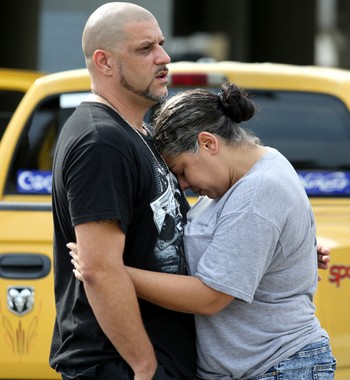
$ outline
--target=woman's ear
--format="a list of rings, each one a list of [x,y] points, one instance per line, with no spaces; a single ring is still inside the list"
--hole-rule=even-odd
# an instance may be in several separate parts
[[[198,140],[199,146],[202,150],[203,149],[209,153],[214,155],[217,154],[219,147],[219,142],[216,136],[208,132],[200,132],[198,135]]]
[[[93,60],[96,68],[102,73],[106,75],[111,76],[112,74],[112,66],[111,68],[109,53],[106,51],[102,49],[98,49],[94,52],[93,56]]]

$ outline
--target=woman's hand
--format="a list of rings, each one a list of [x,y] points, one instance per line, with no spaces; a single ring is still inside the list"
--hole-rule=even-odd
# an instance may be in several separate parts
[[[78,280],[83,281],[83,278],[80,271],[79,260],[78,250],[77,245],[76,243],[71,242],[66,245],[70,250],[69,254],[72,257],[71,262],[72,263],[74,267],[73,271],[74,275]]]
[[[318,267],[319,269],[323,269],[324,270],[328,269],[330,260],[330,249],[327,247],[323,246],[320,244],[318,244],[317,247]],[[320,274],[318,277],[319,282],[321,279]]]
[[[330,249],[327,247],[325,247],[320,244],[317,245],[318,264],[319,269],[328,269],[328,265],[330,261]]]

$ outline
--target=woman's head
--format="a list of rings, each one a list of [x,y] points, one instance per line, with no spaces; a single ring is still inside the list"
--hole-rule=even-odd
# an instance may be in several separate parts
[[[255,109],[253,102],[235,85],[228,83],[223,85],[220,94],[215,94],[207,90],[200,89],[182,92],[167,100],[156,114],[155,121],[154,138],[156,147],[163,156],[169,167],[176,175],[180,185],[183,190],[190,188],[196,193],[214,198],[220,197],[236,182],[246,173],[257,158],[259,139],[242,129],[237,123],[248,120],[254,115]]]
[[[155,121],[154,139],[156,147],[161,154],[174,156],[184,152],[188,152],[195,153],[198,149],[198,134],[204,131],[211,133],[223,140],[227,145],[240,145],[244,143],[259,143],[258,139],[240,127],[238,124],[249,119],[254,115],[255,109],[254,104],[245,93],[232,83],[225,83],[218,95],[203,89],[191,90],[176,94],[165,102],[156,114]]]

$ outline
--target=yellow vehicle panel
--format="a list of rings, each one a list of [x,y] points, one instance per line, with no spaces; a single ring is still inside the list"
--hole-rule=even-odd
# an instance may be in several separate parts
[[[16,69],[4,68],[0,68],[0,88],[8,90],[19,90],[25,93],[29,88],[34,81],[39,77],[44,74],[36,71]]]
[[[52,222],[50,193],[47,189],[55,140],[64,121],[90,88],[90,81],[85,68],[44,76],[36,80],[25,96],[12,118],[0,143],[0,337],[3,342],[0,351],[0,379],[50,379],[59,378],[57,374],[49,368],[48,359],[54,315],[52,263]],[[193,87],[206,87],[217,91],[225,80],[229,80],[252,92],[258,98],[265,90],[268,95],[289,93],[297,99],[305,94],[306,98],[317,94],[330,96],[331,100],[336,99],[336,110],[341,109],[343,120],[350,119],[350,72],[344,70],[263,63],[218,62],[207,63],[179,62],[170,64],[169,88],[170,93]],[[332,258],[330,271],[320,273],[322,277],[315,299],[317,314],[322,324],[329,332],[334,353],[338,361],[336,380],[350,380],[350,194],[344,190],[339,195],[309,195],[316,217],[318,241],[332,248]],[[9,307],[7,298],[8,290],[13,288],[15,293],[23,288],[34,288],[34,307],[25,314],[19,316]],[[38,146],[40,150],[32,160],[33,151],[25,152],[23,143],[27,138],[32,145],[36,143],[29,131],[42,126],[43,139]],[[40,264],[27,267],[28,263],[21,261],[25,255],[32,257],[34,262],[42,260],[51,264],[47,274],[35,279],[28,278],[28,272],[41,272]],[[325,162],[335,160],[338,153],[330,139],[321,151],[325,157]],[[259,129],[264,113],[260,112],[256,122],[256,133],[266,133],[265,128]],[[190,77],[190,73],[198,75],[194,84],[189,80],[182,82],[177,77],[183,75]],[[285,127],[282,117],[275,129],[279,134]],[[317,127],[317,112],[310,120],[310,126]],[[21,150],[27,155],[23,162],[17,156]],[[350,172],[350,167],[339,167],[337,172]],[[189,194],[188,198],[191,203],[196,202],[196,196]],[[301,140],[294,146],[300,150],[305,141]],[[25,178],[23,188],[19,189],[21,175]],[[350,135],[350,121],[344,133]],[[27,270],[27,279],[18,278]],[[330,123],[328,130],[336,127]],[[303,162],[297,164],[299,169],[303,166]],[[343,175],[343,182],[350,178]],[[33,191],[31,186],[36,187],[39,191]],[[347,142],[344,138],[342,149]],[[5,277],[1,275],[5,270]]]

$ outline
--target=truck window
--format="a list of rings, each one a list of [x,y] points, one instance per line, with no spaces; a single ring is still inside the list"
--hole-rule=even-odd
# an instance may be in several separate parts
[[[253,119],[243,125],[261,138],[262,144],[274,147],[287,157],[297,171],[309,195],[318,196],[350,196],[350,113],[344,104],[337,98],[326,94],[278,91],[252,91],[253,98],[257,106],[257,112]]]
[[[4,132],[17,106],[24,95],[24,93],[20,91],[4,90],[0,90],[0,141]]]
[[[51,194],[52,165],[55,147],[58,135],[65,122],[86,94],[87,93],[78,93],[76,94],[61,94],[50,97],[41,102],[28,121],[23,131],[11,164],[5,190],[6,194]]]

